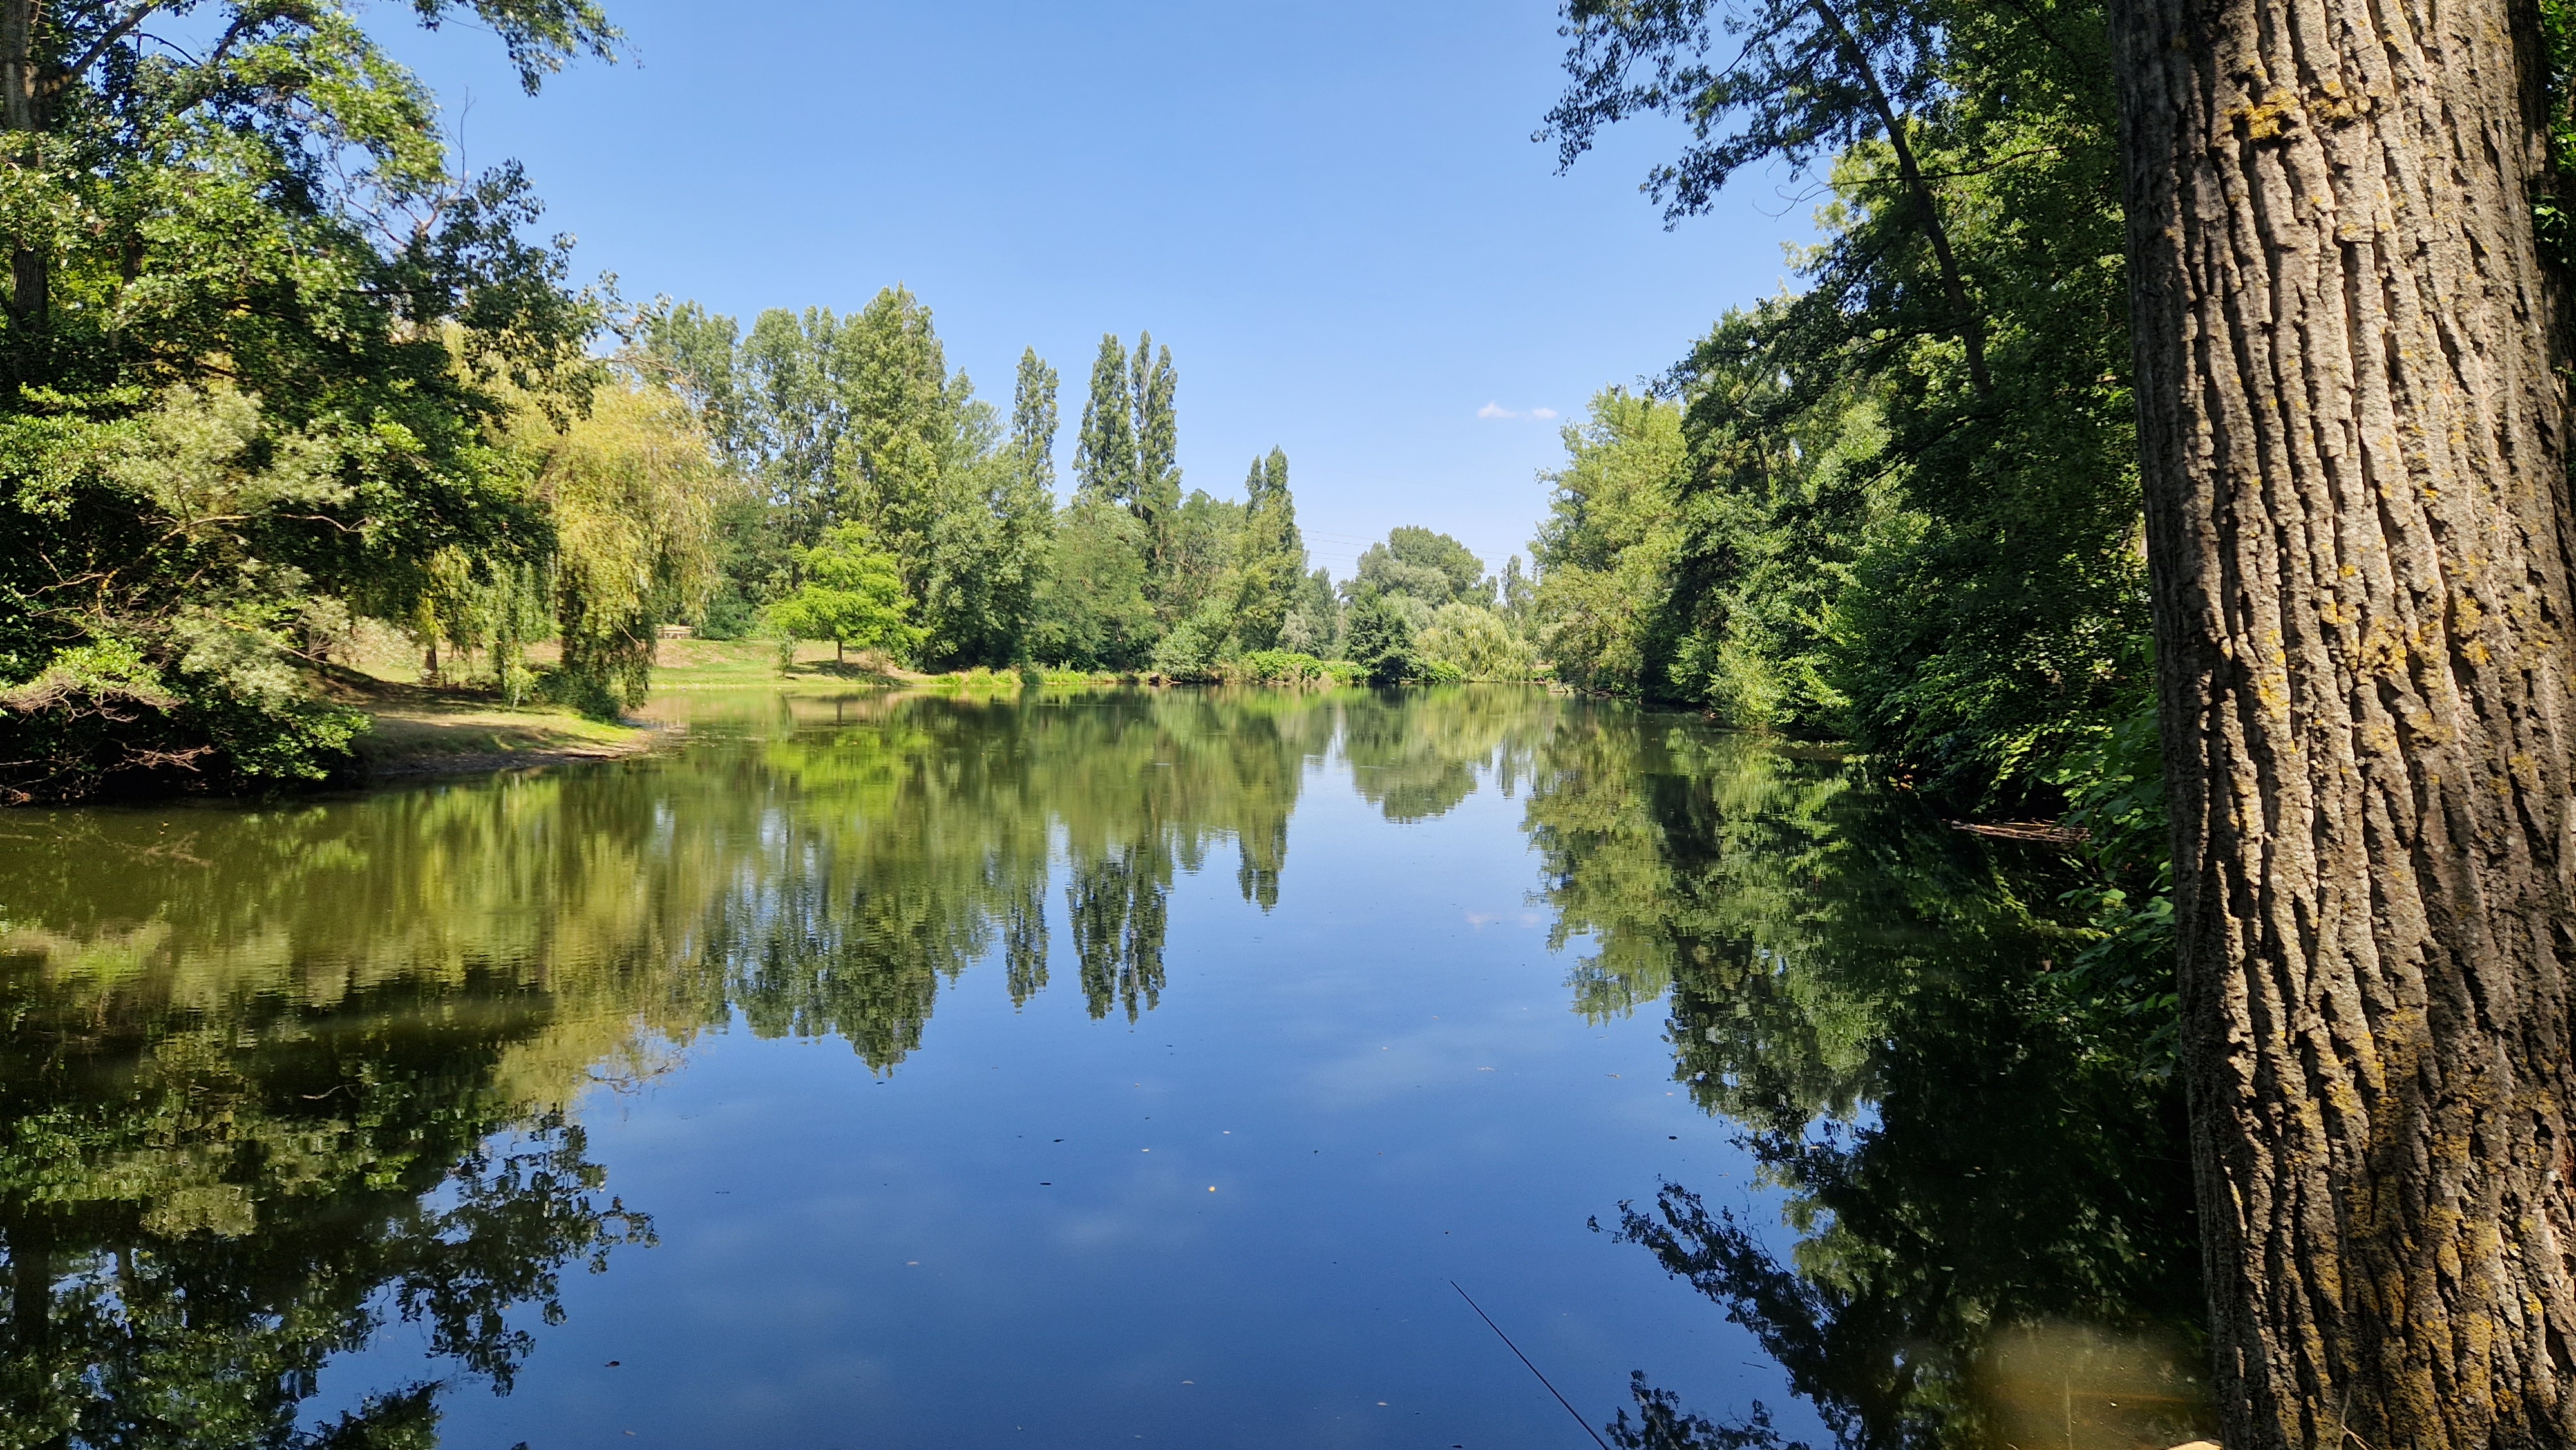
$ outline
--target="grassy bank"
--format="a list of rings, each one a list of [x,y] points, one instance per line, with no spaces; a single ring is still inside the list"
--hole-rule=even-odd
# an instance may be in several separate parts
[[[353,743],[362,773],[368,776],[461,772],[613,758],[648,750],[660,734],[654,727],[590,719],[569,710],[543,705],[511,707],[485,691],[441,688],[383,679],[351,671],[334,671],[329,693],[368,714],[372,728]]]
[[[359,654],[356,668],[334,668],[329,692],[368,713],[373,729],[355,744],[362,771],[372,777],[433,772],[459,772],[610,758],[646,751],[672,727],[666,723],[604,722],[545,704],[507,705],[488,689],[420,684],[420,659],[407,649],[390,646]],[[741,693],[829,696],[888,690],[915,690],[962,696],[1018,694],[1032,683],[1015,670],[976,669],[940,674],[915,673],[874,654],[839,658],[829,644],[801,643],[783,669],[774,641],[664,640],[651,681],[655,698]],[[1045,668],[1037,685],[1048,693],[1159,684],[1160,678]],[[1329,676],[1273,682],[1294,687],[1329,687],[1344,681]],[[530,648],[529,661],[541,668],[552,663],[550,646]],[[475,659],[449,661],[449,669],[478,674]]]
[[[660,643],[652,676],[652,692],[707,690],[796,690],[841,691],[857,688],[888,688],[925,683],[930,677],[903,669],[879,656],[861,653],[841,660],[829,643],[803,642],[796,647],[793,661],[782,672],[776,641],[680,639]]]

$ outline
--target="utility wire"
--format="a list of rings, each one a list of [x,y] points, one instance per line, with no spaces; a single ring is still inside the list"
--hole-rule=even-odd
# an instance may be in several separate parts
[[[1487,1325],[1540,1381],[1586,1432],[1601,1450],[1609,1450],[1606,1443],[1588,1421],[1554,1386],[1530,1359],[1518,1349],[1508,1336],[1475,1302],[1455,1280],[1450,1280],[1452,1286]]]

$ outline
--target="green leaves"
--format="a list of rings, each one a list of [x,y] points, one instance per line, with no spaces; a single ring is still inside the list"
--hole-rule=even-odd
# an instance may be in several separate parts
[[[1073,466],[1080,496],[1128,506],[1138,497],[1134,395],[1128,379],[1127,354],[1116,334],[1104,334],[1093,367],[1078,433]]]
[[[1569,462],[1539,540],[1538,625],[1552,664],[1570,682],[1706,705],[1734,724],[1846,738],[1907,770],[1961,810],[2050,808],[2054,766],[2120,708],[2146,629],[2113,110],[2102,12],[2087,2],[1996,7],[1694,0],[1571,0],[1566,9],[1573,85],[1550,122],[1570,162],[1603,126],[1644,111],[1684,118],[1693,138],[1657,178],[1676,216],[1702,207],[1731,173],[1762,159],[1831,169],[1820,244],[1802,255],[1804,291],[1727,314],[1672,375],[1680,427],[1656,433],[1649,403],[1596,403],[1591,423],[1569,433]]]
[[[1492,607],[1492,581],[1485,576],[1483,563],[1456,538],[1418,526],[1400,526],[1392,530],[1384,543],[1372,545],[1361,554],[1350,589],[1354,599],[1400,594],[1434,608],[1453,601],[1471,601]]]
[[[843,523],[830,529],[816,546],[799,552],[798,561],[806,578],[790,596],[769,607],[764,616],[770,628],[788,639],[824,639],[844,648],[874,649],[900,655],[918,642],[919,632],[908,620],[912,607],[895,557],[877,546],[864,526]]]
[[[624,36],[610,24],[601,8],[587,0],[471,0],[461,5],[452,0],[411,0],[423,24],[436,29],[452,11],[466,10],[501,39],[527,93],[536,94],[545,76],[559,72],[566,61],[582,53],[613,63],[615,45]]]
[[[710,316],[694,304],[657,303],[637,327],[636,365],[674,380],[701,413],[725,458],[757,478],[761,497],[728,515],[724,598],[710,624],[732,634],[757,604],[785,598],[802,578],[795,558],[840,524],[858,524],[895,561],[917,628],[903,649],[926,667],[1008,664],[1025,650],[1053,521],[1054,372],[1031,352],[1020,363],[1009,435],[963,373],[949,373],[930,309],[907,289],[885,288],[857,316],[842,318],[825,309],[765,312],[739,344],[733,319]]]
[[[1289,465],[1285,452],[1275,447],[1266,458],[1254,460],[1245,482],[1246,498],[1234,568],[1231,633],[1244,649],[1257,652],[1279,644],[1290,615],[1305,592],[1307,555],[1296,521],[1294,501],[1289,489]],[[1316,644],[1314,621],[1306,622],[1302,644]]]
[[[1569,166],[1591,147],[1601,129],[1636,114],[1657,113],[1685,121],[1693,138],[1678,158],[1654,167],[1647,184],[1672,221],[1704,211],[1735,172],[1776,157],[1795,175],[1873,135],[1884,134],[1886,107],[1908,112],[1940,93],[1937,44],[1942,16],[1927,5],[1845,5],[1839,0],[1760,0],[1740,5],[1711,0],[1567,0],[1561,10],[1570,44],[1565,66],[1572,80],[1539,135],[1558,143],[1560,166]]]
[[[318,702],[310,678],[332,634],[357,613],[434,627],[467,590],[517,586],[551,559],[558,536],[529,458],[496,436],[521,405],[563,425],[581,412],[598,370],[586,347],[606,304],[568,288],[565,244],[528,241],[538,208],[515,167],[469,179],[452,174],[429,91],[379,47],[352,5],[0,3],[24,25],[34,82],[4,116],[17,162],[0,174],[0,249],[12,252],[0,343],[0,690],[33,685],[58,663],[129,650],[160,684],[149,708],[131,691],[106,712],[73,705],[0,711],[0,790],[70,796],[138,777],[204,785],[322,776],[344,765],[356,715]],[[423,1],[424,22],[464,13],[500,36],[529,83],[575,54],[607,55],[615,35],[594,5],[547,0]],[[185,12],[204,39],[184,49],[153,37],[159,20]]]
[[[1031,349],[1025,349],[1016,373],[1009,445],[1025,489],[1051,496],[1055,481],[1053,448],[1060,425],[1058,411],[1058,374]]]
[[[1370,683],[1382,686],[1402,683],[1422,676],[1425,666],[1414,650],[1414,631],[1404,615],[1383,598],[1369,597],[1353,605],[1349,611],[1346,645],[1346,657],[1363,672]]]
[[[1122,507],[1087,494],[1079,494],[1058,518],[1038,606],[1030,623],[1029,646],[1034,657],[1048,662],[1120,670],[1141,668],[1148,662],[1161,630],[1146,589],[1146,547],[1144,527]]]
[[[1532,680],[1538,676],[1538,660],[1531,646],[1494,610],[1463,602],[1451,602],[1438,609],[1431,625],[1420,634],[1417,645],[1422,660],[1429,666],[1444,666],[1463,679],[1494,681]]]
[[[1541,651],[1564,680],[1581,687],[1630,694],[1663,695],[1676,629],[1669,609],[1686,536],[1680,506],[1687,459],[1678,407],[1613,387],[1594,397],[1586,422],[1566,428],[1567,466],[1545,478],[1553,486],[1549,513],[1531,547],[1540,575],[1534,610]]]

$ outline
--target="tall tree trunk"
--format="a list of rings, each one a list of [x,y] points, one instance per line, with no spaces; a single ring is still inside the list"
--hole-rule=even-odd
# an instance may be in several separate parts
[[[6,162],[15,166],[41,165],[39,149],[47,121],[49,86],[39,50],[39,32],[43,22],[43,0],[0,0],[0,131],[7,132]],[[47,323],[50,300],[50,257],[38,249],[20,244],[10,251],[10,290],[6,306],[12,320],[30,333],[40,333]]]
[[[2576,1441],[2576,1213],[2569,966],[2576,965],[2576,796],[2571,796],[2571,535],[2553,282],[2535,248],[2529,196],[2546,171],[2536,18],[2521,0],[2112,0],[2121,79],[2146,505],[2174,839],[2186,1052],[2221,1404],[2229,1448],[2563,1446]]]
[[[41,166],[42,133],[48,128],[50,87],[39,45],[39,33],[45,20],[42,0],[0,0],[0,129],[8,132],[7,159],[11,165]],[[34,332],[45,327],[50,303],[50,258],[39,249],[21,245],[11,248],[9,312],[21,326]]]

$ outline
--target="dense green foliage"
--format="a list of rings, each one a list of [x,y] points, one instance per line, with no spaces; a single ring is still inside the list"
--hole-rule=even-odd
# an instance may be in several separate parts
[[[1606,125],[1642,112],[1682,118],[1689,140],[1648,182],[1679,220],[1749,165],[1822,175],[1821,242],[1801,256],[1802,290],[1726,314],[1653,395],[1606,390],[1567,436],[1550,515],[1535,543],[1537,638],[1560,677],[1598,690],[1688,702],[1731,724],[1853,741],[1871,769],[1955,814],[2045,811],[2086,832],[2088,861],[2046,898],[1971,920],[1950,903],[2002,899],[1932,880],[1930,841],[1871,849],[1844,827],[1830,856],[1796,839],[1688,844],[1734,811],[1658,807],[1643,836],[1711,882],[1784,858],[1810,883],[1800,920],[1639,924],[1652,937],[1694,932],[1675,982],[1675,1041],[1703,1098],[1745,1123],[1767,1167],[1804,1195],[1795,1265],[1776,1260],[1746,1227],[1678,1186],[1620,1228],[1759,1334],[1849,1444],[1993,1443],[2074,1433],[2062,1416],[2043,1429],[1982,1389],[2042,1362],[2041,1378],[2124,1360],[2132,1404],[2169,1396],[2173,1345],[2199,1306],[2187,1271],[2143,1281],[2136,1267],[2187,1263],[2181,1191],[2140,1194],[2159,1154],[2179,1156],[2170,881],[2155,734],[2113,88],[2104,11],[2090,0],[1983,8],[1930,0],[1875,10],[1802,0],[1569,0],[1570,87],[1549,122],[1569,165]],[[1623,1444],[1680,1447],[1770,1443],[1760,1424],[1713,1425],[1641,1386],[1644,1425],[1620,1424]],[[1598,893],[1608,1003],[1655,989],[1622,962],[1614,895]],[[2067,1314],[2167,1340],[2155,1354],[2047,1329]],[[2088,1214],[2136,1251],[2069,1253],[2059,1226]],[[1905,933],[1927,920],[1942,941],[1987,944],[1954,962],[1919,961]],[[1996,1153],[2011,1175],[1963,1176],[1961,1153]],[[2116,1434],[2186,1440],[2186,1425],[2161,1423]]]
[[[1822,242],[1802,255],[1803,290],[1725,315],[1653,396],[1608,389],[1565,434],[1568,455],[1538,539],[1534,634],[1557,676],[1590,689],[1687,702],[1733,725],[1851,741],[1885,774],[1958,814],[2048,813],[2088,832],[2096,871],[2067,889],[2099,933],[2072,965],[2098,999],[2154,1024],[2135,1070],[2168,1068],[2173,983],[2164,813],[2156,751],[2113,94],[2103,10],[2089,0],[1994,8],[1929,0],[1877,12],[1817,3],[1570,0],[1571,86],[1549,121],[1569,165],[1607,124],[1646,111],[1683,117],[1691,139],[1649,182],[1675,219],[1704,207],[1734,172],[1758,162],[1823,173]]]
[[[1644,1247],[1753,1334],[1844,1445],[1883,1447],[2181,1443],[2206,1430],[2196,1328],[2201,1305],[2179,1083],[2135,1069],[2157,1053],[2155,1020],[2118,1009],[2063,966],[2101,939],[2080,903],[2061,899],[2068,866],[2044,850],[1980,842],[1846,762],[1797,758],[1751,737],[1638,713],[1546,735],[1531,767],[1526,826],[1543,860],[1554,942],[1591,944],[1572,979],[1578,1007],[1603,1018],[1665,1003],[1677,1087],[1736,1124],[1767,1178],[1787,1190],[1795,1248],[1735,1210],[1729,1184],[1665,1184],[1653,1205],[1625,1205],[1607,1229]],[[1641,1383],[1642,1424],[1622,1416],[1620,1443],[1679,1450],[1780,1446],[1761,1415],[1712,1423]]]
[[[1362,560],[1360,577],[1338,593],[1325,570],[1310,567],[1283,449],[1252,460],[1239,501],[1185,488],[1179,461],[1178,370],[1170,350],[1141,333],[1132,352],[1117,335],[1102,338],[1074,439],[1071,498],[1057,503],[1053,454],[1060,419],[1057,372],[1030,349],[1020,359],[1006,431],[961,373],[948,373],[929,310],[907,292],[891,288],[850,320],[823,310],[763,313],[749,333],[693,304],[660,304],[638,324],[637,367],[689,399],[718,456],[754,486],[720,521],[723,581],[704,617],[709,633],[733,638],[755,628],[812,638],[836,637],[809,620],[809,564],[825,531],[857,526],[892,565],[911,632],[890,632],[867,643],[897,663],[931,669],[1037,665],[1155,675],[1172,681],[1316,683],[1364,674],[1380,680],[1534,678],[1526,605],[1503,611],[1481,562],[1452,537],[1401,527]],[[1423,647],[1351,653],[1350,609],[1382,604]]]
[[[424,683],[554,699],[606,716],[641,703],[663,629],[817,631],[931,669],[1046,663],[1198,680],[1251,677],[1253,655],[1340,660],[1345,605],[1306,556],[1281,450],[1255,461],[1240,501],[1185,488],[1179,461],[1179,374],[1169,347],[1105,337],[1080,418],[1069,503],[1056,498],[1057,374],[1025,354],[1006,417],[949,366],[927,305],[895,287],[853,314],[766,312],[742,329],[691,304],[625,312],[612,295],[572,287],[567,241],[531,241],[538,205],[515,167],[456,176],[427,90],[378,46],[353,6],[78,1],[26,6],[29,80],[0,110],[12,162],[0,198],[0,620],[0,800],[319,781],[349,767],[365,720],[333,673],[389,628],[417,648]],[[1399,529],[1367,594],[1392,597],[1423,644],[1421,675],[1528,675],[1524,616],[1429,615],[1496,603],[1464,548],[1415,557],[1428,532]],[[576,56],[609,57],[618,35],[589,0],[421,0],[416,19],[468,18],[500,39],[528,88]],[[823,625],[809,575],[828,534],[855,526],[893,567],[903,627]],[[207,37],[192,49],[154,37],[149,20],[182,14]],[[1445,590],[1404,572],[1464,568]]]
[[[910,604],[894,556],[875,546],[862,524],[846,523],[833,526],[815,545],[797,554],[801,580],[796,589],[769,607],[766,620],[782,640],[825,639],[843,653],[850,647],[900,652],[912,646],[917,635],[907,622]]]
[[[1867,12],[1780,1],[1731,9],[1699,0],[1613,5],[1577,0],[1567,8],[1574,84],[1550,120],[1569,163],[1607,123],[1647,110],[1685,116],[1693,140],[1650,180],[1676,217],[1702,208],[1736,170],[1765,161],[1827,173],[1822,242],[1803,257],[1804,291],[1729,314],[1674,372],[1669,397],[1605,393],[1568,437],[1551,517],[1537,542],[1540,631],[1560,675],[1595,687],[1702,704],[1733,723],[1849,738],[1963,808],[2055,803],[2067,763],[2143,707],[2148,663],[2112,89],[2100,8],[2086,3],[1994,8],[1931,3]]]
[[[435,675],[441,646],[485,649],[495,684],[516,695],[534,683],[517,644],[562,634],[561,693],[586,702],[634,697],[656,621],[695,608],[708,504],[685,420],[613,375],[588,350],[607,303],[569,288],[563,249],[522,239],[537,209],[516,169],[455,177],[424,88],[377,47],[349,5],[74,4],[28,7],[29,89],[0,110],[11,164],[0,197],[0,248],[11,254],[0,341],[0,798],[76,795],[149,781],[206,786],[315,779],[338,767],[363,719],[317,692],[315,675],[361,616],[409,629]],[[529,88],[575,54],[607,55],[616,35],[589,3],[423,0],[419,20],[466,17],[501,37]],[[210,40],[192,50],[152,39],[148,21],[184,9]]]
[[[1345,653],[1373,679],[1385,684],[1408,679],[1453,680],[1529,680],[1541,676],[1540,662],[1527,634],[1528,612],[1501,606],[1497,584],[1480,559],[1455,538],[1422,527],[1402,526],[1361,554],[1353,577],[1341,587],[1349,608]],[[1517,558],[1508,567],[1507,578],[1521,580]]]
[[[1013,659],[1036,611],[1051,520],[1050,466],[1027,430],[1052,423],[1052,376],[1033,358],[1024,359],[1010,430],[962,372],[951,373],[929,309],[905,289],[889,288],[847,319],[824,309],[764,312],[744,337],[733,320],[690,306],[658,306],[638,328],[642,356],[695,400],[717,449],[753,486],[754,497],[728,530],[715,633],[737,633],[759,608],[792,594],[803,582],[803,558],[836,526],[859,526],[895,563],[919,633],[907,653],[928,665],[994,664]]]

